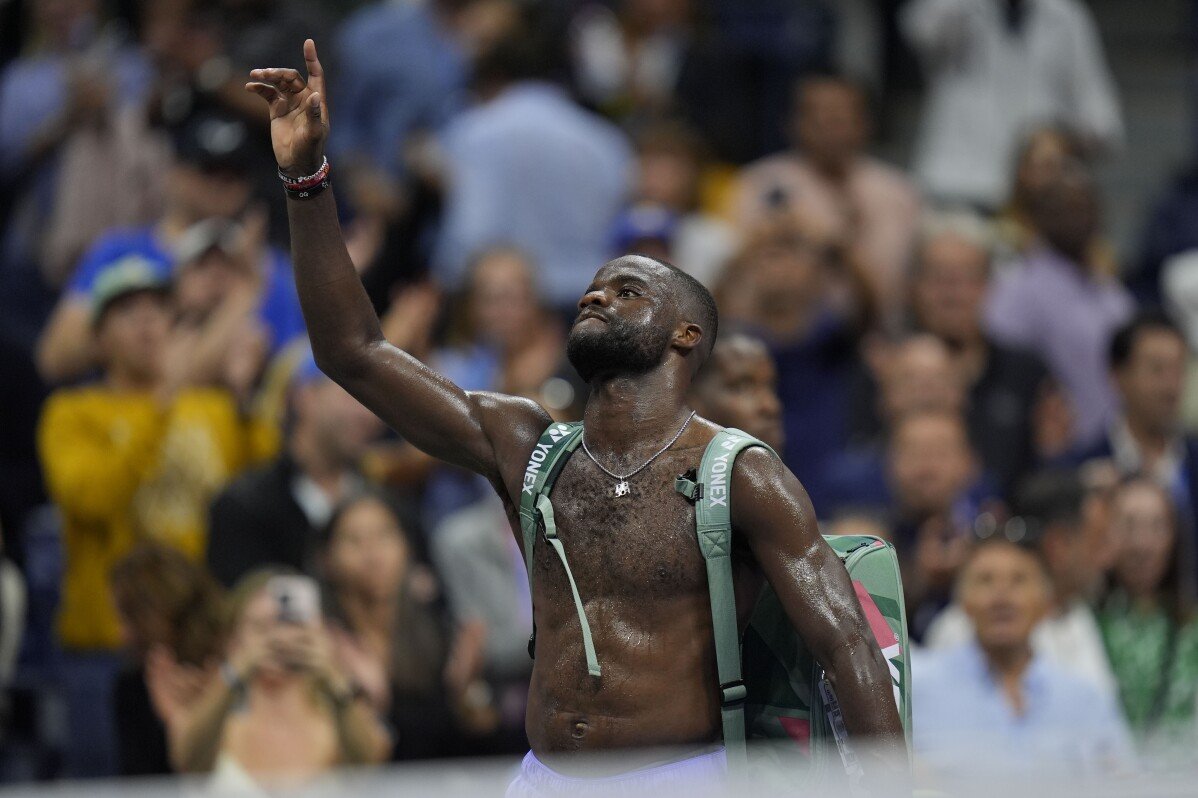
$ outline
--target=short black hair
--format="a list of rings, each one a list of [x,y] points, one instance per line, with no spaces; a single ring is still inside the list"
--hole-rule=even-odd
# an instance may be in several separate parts
[[[1088,493],[1084,481],[1076,470],[1061,468],[1054,468],[1041,471],[1030,476],[1020,485],[1015,495],[1014,510],[1031,527],[1036,527],[1031,537],[1039,538],[1044,528],[1060,524],[1074,525],[1081,521],[1084,504]]]
[[[806,92],[810,87],[820,84],[831,84],[855,94],[859,100],[861,109],[868,121],[875,119],[878,113],[879,99],[875,92],[863,81],[849,74],[834,68],[819,68],[805,73],[794,79],[791,89],[791,102],[790,109],[792,113],[798,112]]]
[[[980,553],[992,548],[1007,548],[1019,551],[1031,557],[1037,565],[1040,573],[1051,584],[1052,579],[1049,564],[1040,545],[1040,539],[1026,538],[1015,539],[1011,536],[1000,534],[994,534],[986,537],[976,538],[970,546],[956,576],[957,589],[959,590],[962,578],[965,572],[977,558]]]
[[[566,61],[565,52],[560,40],[533,14],[534,19],[523,19],[513,30],[509,31],[478,53],[472,71],[472,82],[475,87],[496,86],[505,86],[524,81],[536,80],[555,81],[564,70]]]
[[[1111,370],[1118,370],[1127,365],[1131,358],[1136,344],[1141,334],[1150,331],[1162,331],[1176,335],[1185,345],[1186,339],[1179,326],[1167,315],[1159,309],[1149,309],[1138,312],[1132,319],[1117,330],[1112,337],[1108,349],[1108,363]]]
[[[717,303],[709,289],[693,276],[675,265],[660,258],[634,252],[622,257],[634,256],[644,258],[660,265],[667,269],[671,274],[674,285],[679,290],[682,307],[703,330],[702,362],[706,361],[714,348],[718,334],[719,318]]]

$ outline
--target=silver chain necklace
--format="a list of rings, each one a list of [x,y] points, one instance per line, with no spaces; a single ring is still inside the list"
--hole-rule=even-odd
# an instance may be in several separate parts
[[[615,496],[620,497],[630,494],[629,479],[642,471],[677,442],[697,412],[692,411],[678,431],[670,441],[639,467],[627,474],[622,475],[614,473],[601,464],[589,449],[585,439],[585,429],[582,438],[582,447],[587,455],[597,467],[607,475],[619,481],[615,487]]]

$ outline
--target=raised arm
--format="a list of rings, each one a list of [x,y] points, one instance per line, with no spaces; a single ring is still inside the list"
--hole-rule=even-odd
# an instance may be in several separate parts
[[[741,453],[734,471],[731,501],[735,531],[744,535],[795,628],[824,669],[843,709],[846,727],[852,736],[868,741],[864,747],[866,779],[870,785],[888,785],[887,794],[903,781],[907,766],[907,751],[887,666],[871,632],[846,570],[819,533],[811,503],[796,477],[773,454],[759,447]]]
[[[550,418],[537,404],[512,397],[466,392],[386,341],[375,313],[351,261],[342,236],[331,190],[306,199],[287,199],[296,282],[316,361],[320,368],[417,447],[434,456],[488,476],[494,482],[505,474],[510,485]],[[272,147],[282,173],[296,177],[312,175],[320,168],[330,125],[324,76],[312,39],[303,43],[308,80],[292,69],[253,69],[247,89],[260,95],[270,106]]]

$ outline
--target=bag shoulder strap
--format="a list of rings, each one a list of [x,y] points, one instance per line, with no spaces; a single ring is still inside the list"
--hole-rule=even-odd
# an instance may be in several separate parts
[[[532,453],[523,479],[520,507],[520,517],[526,567],[531,597],[533,589],[533,555],[538,532],[543,532],[546,541],[555,552],[566,574],[581,629],[588,673],[595,677],[601,676],[601,668],[598,662],[588,619],[562,544],[558,537],[550,494],[554,483],[571,454],[582,441],[582,423],[554,423],[544,432]],[[535,611],[534,607],[534,629],[529,648],[530,655],[535,651]]]
[[[581,442],[582,424],[578,422],[569,423],[555,422],[545,430],[531,454],[523,479],[519,511],[525,561],[531,590],[533,577],[532,558],[539,522],[538,499],[542,494],[547,497],[569,456]]]
[[[746,448],[760,446],[772,451],[768,445],[741,430],[729,428],[719,432],[707,446],[694,485],[680,479],[676,484],[677,491],[695,499],[696,529],[699,546],[706,562],[721,701],[721,715],[724,739],[729,768],[745,767],[747,760],[744,703],[747,693],[742,677],[741,656],[731,558],[732,538],[730,499],[732,469],[738,455]]]

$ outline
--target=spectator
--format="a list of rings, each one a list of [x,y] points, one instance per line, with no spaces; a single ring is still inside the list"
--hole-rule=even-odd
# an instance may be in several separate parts
[[[1019,516],[1008,522],[1007,531],[1023,530],[1036,545],[1052,583],[1048,612],[1036,627],[1030,642],[1035,652],[1112,699],[1117,696],[1117,688],[1091,605],[1109,561],[1107,518],[1101,504],[1107,499],[1097,491],[1087,489],[1080,475],[1067,471],[1048,471],[1032,477],[1021,488],[1016,506]],[[968,643],[973,630],[957,595],[956,600],[937,617],[929,629],[924,643],[931,649],[953,648]]]
[[[192,338],[203,335],[205,330],[220,330],[225,334],[217,336],[221,345],[193,352],[193,373],[205,382],[222,383],[233,391],[241,406],[249,407],[271,347],[271,332],[263,325],[258,312],[263,304],[264,277],[257,265],[263,262],[267,220],[264,212],[260,210],[249,215],[244,227],[213,220],[197,223],[182,236],[175,251],[176,264],[174,269],[176,326],[177,335]]]
[[[1069,442],[1085,446],[1097,439],[1114,416],[1115,402],[1103,356],[1111,334],[1133,313],[1133,301],[1126,289],[1111,278],[1097,272],[1091,255],[1100,224],[1100,202],[1092,179],[1076,164],[1043,191],[1035,207],[1034,221],[1043,243],[1018,268],[999,280],[989,297],[985,314],[988,331],[998,343],[1025,348],[1041,356],[1069,399],[1075,420]]]
[[[766,342],[777,365],[786,441],[783,459],[805,486],[820,513],[831,486],[826,472],[829,462],[848,443],[848,392],[858,338],[851,319],[830,303],[827,274],[829,262],[811,243],[785,228],[748,243],[724,273],[716,293],[725,326],[740,324]]]
[[[719,338],[713,349],[708,361],[691,388],[690,403],[700,415],[722,426],[733,427],[749,433],[777,450],[781,450],[785,439],[782,421],[782,407],[778,392],[778,377],[776,368],[768,350],[761,340],[742,333],[735,333]]]
[[[383,495],[368,490],[352,495],[339,504],[327,526],[322,555],[322,569],[328,586],[325,596],[335,657],[351,678],[365,690],[372,705],[393,725],[397,738],[393,756],[398,759],[425,759],[454,752],[458,745],[457,730],[443,678],[448,654],[447,633],[434,603],[438,586],[428,567],[417,562],[412,544],[420,542],[420,534]]]
[[[361,690],[335,662],[332,642],[320,616],[316,584],[276,571],[258,571],[244,577],[229,597],[226,661],[188,712],[171,742],[172,759],[181,771],[196,773],[213,772],[213,787],[225,791],[258,793],[264,788],[301,784],[339,765],[373,764],[385,759],[391,745],[388,735]]]
[[[1078,0],[914,0],[902,10],[900,22],[905,38],[921,58],[930,88],[916,158],[916,171],[925,190],[937,200],[961,202],[992,210],[1000,207],[1007,197],[1013,157],[1019,138],[1036,125],[1061,124],[1077,132],[1092,149],[1112,149],[1121,144],[1123,129],[1118,103],[1090,11]]]
[[[952,352],[945,341],[931,334],[918,333],[897,341],[874,345],[871,349],[869,370],[860,369],[855,379],[852,418],[852,446],[847,452],[851,461],[854,454],[875,454],[884,448],[888,434],[894,424],[906,414],[919,411],[943,411],[955,414],[963,413],[967,405],[966,381],[954,366]]]
[[[562,397],[553,395],[555,388],[549,384],[562,364],[565,343],[563,325],[544,305],[539,290],[538,272],[530,258],[519,249],[500,246],[483,251],[469,265],[460,309],[458,333],[448,346],[433,353],[431,360],[433,367],[467,390],[490,390],[533,398],[552,411],[565,411],[577,402],[573,399],[563,403]]]
[[[518,754],[527,747],[524,731],[525,708],[532,665],[527,646],[533,627],[527,570],[501,501],[493,495],[447,515],[437,526],[430,542],[430,551],[438,573],[442,576],[453,621],[462,629],[481,628],[482,648],[476,665],[477,673],[468,673],[463,697],[474,704],[473,715],[490,714],[489,723],[494,726],[488,754]]]
[[[203,115],[190,120],[176,131],[176,160],[167,180],[167,198],[160,220],[150,227],[113,230],[96,242],[78,268],[42,334],[37,353],[38,372],[50,383],[85,377],[97,362],[89,331],[90,297],[98,275],[109,265],[131,254],[149,263],[162,279],[170,278],[176,259],[176,248],[191,246],[184,236],[195,224],[210,219],[232,220],[242,213],[250,197],[250,185],[246,177],[248,132],[242,123],[223,116]],[[304,330],[288,259],[280,250],[264,248],[259,262],[243,264],[245,271],[260,270],[262,284],[259,317],[268,335],[270,352],[274,352]]]
[[[442,208],[440,190],[445,162],[436,141],[450,121],[468,106],[467,84],[475,56],[517,24],[520,5],[512,0],[431,0],[427,2],[369,2],[351,14],[341,26],[336,39],[336,69],[326,71],[333,75],[339,123],[333,127],[329,144],[353,218],[345,228],[351,254],[376,305],[381,310],[395,285],[425,278],[429,267],[430,250],[440,224]],[[288,46],[295,54],[295,42],[293,38]]]
[[[1038,356],[994,342],[983,329],[982,311],[990,282],[991,258],[985,231],[978,220],[968,216],[942,216],[928,221],[917,250],[912,283],[912,308],[915,326],[941,339],[948,346],[953,367],[969,395],[967,414],[971,440],[988,472],[994,476],[1006,496],[1010,495],[1018,478],[1027,473],[1039,458],[1041,445],[1052,445],[1046,417],[1054,399],[1047,371]]]
[[[152,78],[148,63],[114,26],[102,26],[96,0],[38,0],[28,4],[30,40],[36,44],[0,72],[0,180],[11,195],[1,205],[0,218],[14,223],[2,225],[6,269],[32,270],[37,263],[50,285],[60,285],[73,248],[83,243],[76,237],[100,219],[113,223],[139,223],[151,210],[155,198],[154,171],[160,160],[147,144],[146,122],[137,113]],[[107,156],[107,163],[91,163],[85,176],[97,182],[122,185],[123,191],[108,192],[100,203],[89,186],[63,181],[65,175],[81,178],[89,156]],[[78,202],[75,193],[91,203],[91,208]]]
[[[580,286],[606,258],[610,226],[629,193],[633,165],[629,148],[620,132],[607,122],[576,107],[562,89],[548,82],[545,48],[528,33],[509,35],[479,57],[474,78],[481,103],[457,117],[445,131],[444,144],[448,168],[444,218],[432,273],[449,288],[462,287],[471,256],[499,243],[511,243],[526,251],[541,268],[543,296],[554,308],[574,309]]]
[[[750,5],[738,0],[708,0],[697,5],[705,12],[706,22],[696,36],[675,90],[685,118],[702,132],[722,161],[741,164],[782,148],[787,142],[788,113],[795,80],[802,75],[829,68],[833,55],[837,10],[823,0],[757,0]]]
[[[508,4],[497,0],[434,0],[428,3],[369,2],[342,22],[336,43],[338,123],[330,146],[357,180],[363,171],[380,170],[391,179],[398,179],[408,171],[404,155],[419,134],[440,132],[464,105],[470,58],[512,22]],[[294,52],[294,38],[287,43],[288,53]]]
[[[1,49],[22,40],[28,45],[19,52],[15,46],[0,58],[0,197],[0,370],[5,383],[5,410],[0,419],[0,516],[9,528],[9,552],[20,561],[26,515],[46,500],[37,463],[34,431],[46,391],[33,366],[34,348],[78,247],[86,243],[94,225],[140,223],[150,211],[158,181],[153,179],[161,148],[147,141],[144,122],[136,114],[151,81],[148,64],[115,25],[104,25],[98,0],[28,0],[0,4]]]
[[[894,542],[900,554],[912,636],[920,641],[934,616],[948,603],[952,583],[979,513],[990,510],[995,501],[994,481],[984,470],[969,440],[964,412],[965,392],[942,341],[919,334],[880,354],[878,412],[884,426],[871,437],[841,452],[828,466],[829,498],[818,511],[823,520],[870,511],[888,516],[891,529],[885,536]]]
[[[1162,306],[1168,298],[1165,294],[1169,272],[1179,267],[1185,256],[1198,249],[1198,233],[1190,221],[1198,211],[1198,164],[1185,169],[1176,176],[1152,210],[1140,241],[1136,262],[1127,277],[1127,283],[1139,302],[1148,306]],[[1182,271],[1193,273],[1192,265]],[[1179,264],[1170,268],[1171,262]]]
[[[1166,491],[1152,478],[1134,477],[1120,485],[1113,500],[1112,527],[1117,553],[1110,589],[1099,611],[1099,623],[1118,684],[1122,706],[1132,730],[1147,753],[1184,760],[1192,752],[1195,738],[1195,714],[1198,707],[1198,625],[1193,615],[1194,594],[1193,571],[1184,555],[1185,538],[1179,534],[1178,519]]]
[[[1167,317],[1155,310],[1138,314],[1115,333],[1110,343],[1108,360],[1111,376],[1119,397],[1120,412],[1099,441],[1073,454],[1068,460],[1079,464],[1096,461],[1111,461],[1122,476],[1141,474],[1154,479],[1169,492],[1184,518],[1187,541],[1183,551],[1192,552],[1192,525],[1198,517],[1198,438],[1184,431],[1181,420],[1181,404],[1188,354],[1187,343],[1178,327]]]
[[[675,101],[677,85],[694,39],[693,20],[695,10],[691,0],[619,0],[613,9],[602,3],[586,3],[575,15],[571,24],[573,70],[581,99],[608,115],[632,126],[671,111]]]
[[[1030,637],[1049,606],[1050,582],[1036,553],[997,534],[974,546],[963,565],[957,589],[961,604],[973,627],[974,639],[962,647],[931,653],[913,666],[913,746],[917,763],[943,782],[962,784],[985,775],[1019,779],[1033,775],[1092,780],[1130,768],[1131,751],[1128,733],[1115,701],[1035,652]]]
[[[327,523],[336,505],[362,487],[364,481],[357,467],[370,443],[382,433],[382,422],[318,369],[307,351],[292,376],[290,391],[290,411],[283,451],[273,462],[241,476],[214,498],[209,511],[210,536],[207,551],[208,567],[219,582],[229,587],[251,571],[273,564],[316,574],[319,532]]]
[[[92,332],[103,369],[98,384],[56,391],[48,400],[38,429],[39,451],[49,493],[61,513],[66,561],[57,633],[64,649],[64,675],[71,732],[70,772],[78,775],[114,773],[111,691],[119,660],[115,652],[120,642],[118,618],[107,585],[109,568],[139,540],[154,539],[176,547],[192,558],[201,557],[205,544],[205,511],[209,500],[233,474],[263,456],[253,445],[262,439],[242,416],[227,389],[191,386],[189,376],[190,352],[170,349],[169,287],[153,264],[131,256],[100,273],[93,292]]]
[[[487,249],[470,263],[458,312],[458,325],[448,344],[432,353],[429,364],[465,390],[495,391],[532,398],[554,413],[569,417],[580,416],[586,388],[564,362],[565,334],[560,318],[543,305],[533,262],[521,250],[502,246]],[[471,505],[493,491],[482,477],[436,463],[425,491],[423,510],[426,520],[435,525],[449,512]]]
[[[173,772],[168,753],[167,728],[177,730],[183,714],[196,701],[207,682],[215,675],[222,643],[222,593],[204,569],[172,547],[150,542],[139,544],[113,566],[109,578],[126,645],[133,658],[116,679],[114,702],[118,708],[116,733],[120,752],[120,773],[124,776],[165,774]]]
[[[832,77],[806,78],[796,87],[791,126],[794,139],[794,151],[773,155],[749,165],[742,173],[733,210],[739,227],[746,230],[766,219],[796,216],[815,231],[817,240],[856,250],[877,303],[890,323],[897,322],[907,266],[918,223],[920,202],[917,192],[902,173],[865,154],[872,130],[865,91],[847,79]]]
[[[644,129],[636,139],[638,164],[636,197],[638,204],[624,216],[628,222],[617,235],[616,248],[619,252],[645,251],[638,238],[650,237],[641,233],[646,224],[635,224],[642,206],[649,208],[651,215],[668,220],[662,234],[665,259],[684,269],[708,286],[714,286],[725,263],[734,253],[738,243],[736,234],[726,222],[700,209],[700,193],[705,164],[703,143],[694,132],[678,123],[660,123]]]
[[[922,640],[933,618],[950,600],[952,587],[971,539],[976,518],[981,514],[989,496],[979,475],[976,456],[969,444],[964,421],[958,414],[941,411],[916,411],[902,417],[893,425],[885,463],[885,484],[893,514],[891,537],[899,552],[912,638]]]
[[[1002,211],[995,220],[1001,256],[1007,259],[1024,257],[1037,243],[1037,233],[1034,222],[1035,208],[1042,192],[1058,180],[1070,163],[1080,161],[1084,153],[1080,141],[1062,128],[1048,126],[1038,128],[1025,138],[1015,158],[1014,179],[1009,198]]]
[[[295,43],[329,29],[331,25],[320,5],[311,0],[221,0],[219,6],[228,40],[228,60],[238,68],[267,63],[298,68],[303,67],[295,51]],[[208,70],[212,71],[216,67],[209,65]],[[337,63],[338,72],[342,66]]]

